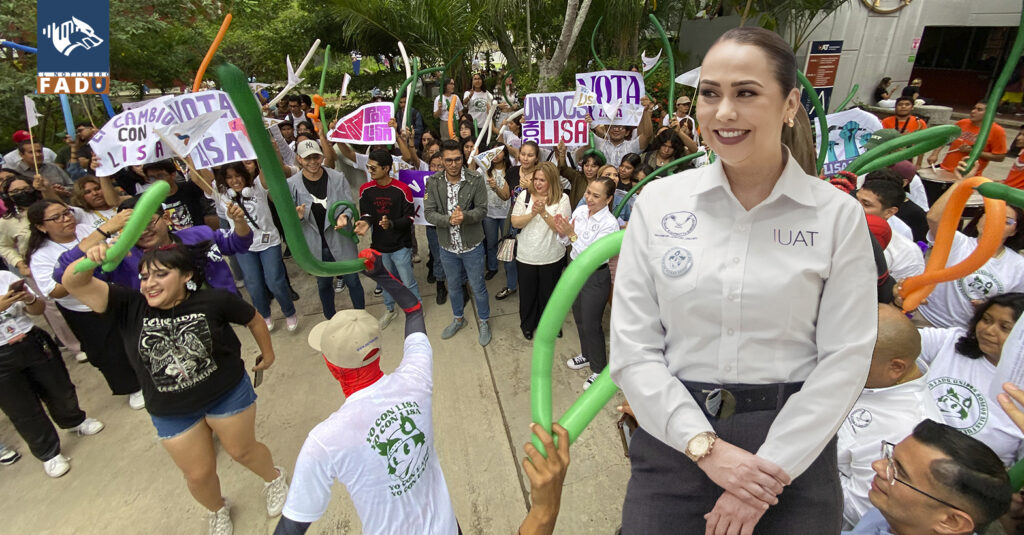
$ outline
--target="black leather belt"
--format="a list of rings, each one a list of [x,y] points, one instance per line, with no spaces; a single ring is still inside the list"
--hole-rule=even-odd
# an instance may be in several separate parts
[[[780,410],[789,398],[803,387],[803,382],[756,385],[744,384],[720,385],[708,383],[681,381],[697,402],[708,417],[724,420],[735,414],[758,411]]]

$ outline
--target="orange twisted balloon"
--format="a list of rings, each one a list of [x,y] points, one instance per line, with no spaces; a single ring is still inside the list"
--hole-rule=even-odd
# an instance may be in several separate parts
[[[216,51],[224,37],[232,19],[232,14],[228,13],[225,17],[215,38],[204,58],[196,74],[192,88],[193,93],[198,91],[201,85],[204,74]]]

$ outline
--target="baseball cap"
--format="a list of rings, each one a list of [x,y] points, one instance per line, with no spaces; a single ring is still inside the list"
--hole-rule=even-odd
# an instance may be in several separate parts
[[[900,132],[895,129],[881,129],[875,131],[865,143],[864,147],[869,150],[883,143],[901,136]]]
[[[24,130],[19,130],[14,133],[12,137],[14,142],[17,144],[30,139],[30,135],[28,131]]]
[[[349,309],[338,312],[329,320],[321,322],[312,328],[308,338],[309,345],[314,349],[321,352],[327,361],[340,368],[357,369],[372,363],[380,358],[380,330],[378,320],[364,310]]]
[[[682,104],[686,103],[687,104],[691,103],[691,99],[687,96],[679,96],[681,97],[677,98],[675,104]]]
[[[907,182],[908,182],[914,178],[916,174],[916,170],[914,164],[908,160],[904,160],[890,166],[891,169],[897,173]]]
[[[317,154],[322,156],[323,154],[320,144],[315,141],[307,139],[300,142],[297,147],[296,150],[297,155],[302,158],[308,158],[310,155]]]
[[[866,215],[868,226],[871,233],[879,243],[882,249],[886,248],[891,240],[892,232],[891,228],[886,220],[876,215]]]

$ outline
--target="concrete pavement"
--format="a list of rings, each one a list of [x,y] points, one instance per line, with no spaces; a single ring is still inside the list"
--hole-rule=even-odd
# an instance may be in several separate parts
[[[0,467],[0,518],[5,519],[0,534],[61,534],[206,533],[204,510],[190,497],[181,475],[159,443],[147,413],[129,409],[126,396],[112,397],[97,369],[65,357],[83,409],[107,425],[99,435],[82,438],[60,430],[64,454],[72,458],[70,472],[58,479],[49,479],[4,415],[0,414],[0,440],[16,448],[24,457],[12,466]],[[466,535],[513,534],[527,511],[529,485],[519,464],[529,435],[529,378],[531,346],[518,329],[518,295],[497,302],[492,296],[505,285],[503,270],[490,282],[492,343],[485,348],[478,345],[475,322],[447,341],[439,335],[451,319],[451,305],[435,305],[434,286],[426,283],[425,263],[415,264],[434,353],[434,418],[436,446],[459,522]],[[279,309],[273,308],[278,327],[272,334],[277,360],[258,390],[257,437],[270,448],[276,463],[291,470],[308,431],[341,405],[344,395],[319,356],[305,342],[310,328],[322,319],[315,281],[289,260],[286,265],[301,299],[297,304],[302,321],[297,333],[286,332]],[[621,394],[607,406],[573,446],[557,534],[609,534],[616,530],[629,471],[615,426]],[[260,479],[219,450],[218,470],[224,495],[231,501],[236,534],[270,534],[278,520],[266,518]],[[556,346],[553,388],[555,419],[576,399],[589,372],[568,370],[563,362],[579,352],[578,338],[570,315]],[[327,534],[361,533],[359,520],[343,486],[335,485],[333,500],[325,516],[311,527],[310,533]],[[401,315],[385,330],[382,367],[387,374],[400,363],[404,319]],[[368,311],[379,317],[384,311],[382,298],[372,296],[373,283],[363,277]],[[257,351],[247,330],[237,329],[249,368]],[[339,309],[352,307],[347,291],[335,295]],[[426,261],[426,240],[420,227],[420,248]],[[466,316],[476,315],[471,299]]]

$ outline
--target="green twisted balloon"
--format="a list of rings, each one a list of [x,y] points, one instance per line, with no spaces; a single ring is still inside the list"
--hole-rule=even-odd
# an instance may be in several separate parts
[[[662,26],[656,16],[653,13],[648,15],[661,38],[669,69],[669,106],[673,105],[675,101],[675,89],[676,81],[674,56],[670,42]]]
[[[168,183],[163,181],[156,181],[141,196],[133,209],[131,217],[115,243],[108,250],[101,269],[105,272],[110,272],[117,268],[121,262],[134,246],[152,220],[152,216],[156,213],[163,201],[171,191]],[[94,270],[100,264],[86,258],[76,264],[75,273]]]
[[[623,200],[613,211],[613,214],[617,219],[630,198],[640,190],[644,186],[653,179],[666,172],[672,168],[678,165],[684,164],[705,154],[704,152],[696,152],[696,153],[685,156],[664,165],[653,171],[629,190]]]
[[[966,166],[969,170],[980,156],[988,139],[998,106],[1005,91],[1006,86],[1014,73],[1019,59],[1024,51],[1024,7],[1022,7],[1021,17],[1017,34],[1011,52],[1007,57],[1007,61],[990,94],[985,113],[977,138],[968,157]]]
[[[816,164],[816,169],[819,174],[822,170],[827,153],[828,143],[828,125],[825,111],[813,87],[804,74],[804,73],[798,70],[797,73],[799,82],[808,95],[808,97],[814,109],[819,123],[820,139],[821,139],[818,158]]]
[[[592,52],[592,56],[596,63],[600,68],[600,70],[608,70],[604,63],[600,59],[596,50],[596,38],[597,32],[603,20],[603,16],[600,16],[592,32],[590,43]]]
[[[900,161],[906,160],[948,143],[960,135],[960,129],[955,125],[942,125],[921,130],[889,140],[863,153],[847,166],[846,170],[858,175],[865,174],[874,170],[889,166]],[[892,151],[903,147],[908,147],[896,152]]]
[[[223,90],[227,93],[238,114],[242,118],[248,136],[256,152],[262,175],[266,178],[272,198],[279,199],[290,199],[291,195],[282,169],[268,133],[265,129],[259,106],[253,94],[249,90],[245,75],[233,64],[223,64],[216,69]],[[306,271],[315,276],[328,277],[359,272],[365,270],[365,262],[360,258],[344,261],[324,262],[314,256],[305,240],[296,211],[283,201],[275,205],[285,233],[285,237],[296,263]]]

